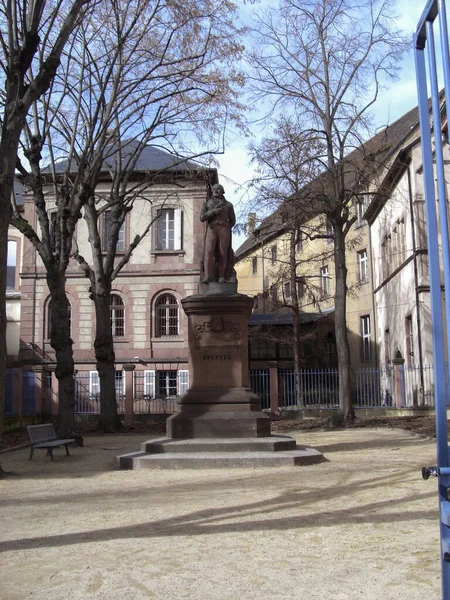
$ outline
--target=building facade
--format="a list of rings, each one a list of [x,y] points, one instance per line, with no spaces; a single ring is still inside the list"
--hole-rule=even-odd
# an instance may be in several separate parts
[[[198,292],[205,226],[199,219],[200,210],[209,194],[210,186],[217,182],[217,170],[205,169],[186,161],[177,167],[171,154],[150,147],[140,158],[140,170],[163,172],[154,184],[147,186],[135,201],[120,232],[116,255],[117,262],[127,249],[131,240],[151,223],[150,231],[133,252],[129,261],[113,281],[110,310],[116,360],[116,386],[119,402],[132,378],[135,398],[174,397],[185,392],[189,384],[187,322],[180,303],[182,298]],[[8,333],[8,370],[13,389],[9,390],[11,401],[7,414],[57,413],[57,402],[54,351],[50,343],[50,316],[52,307],[43,264],[32,243],[10,231],[11,261],[16,243],[15,271],[8,272],[8,282],[14,278],[15,289],[8,296],[8,309],[13,317]],[[95,413],[98,400],[99,383],[93,346],[95,335],[95,309],[89,293],[90,283],[77,263],[71,260],[66,276],[66,291],[70,304],[71,328],[76,373],[77,411]],[[93,263],[86,222],[81,218],[77,224],[76,239],[79,251],[89,263]],[[23,205],[24,216],[35,230],[39,231],[33,199],[25,190]],[[101,245],[106,252],[111,216],[107,210],[100,217]],[[50,223],[56,206],[49,190],[46,202]],[[98,198],[109,193],[108,183],[104,178],[96,190]]]

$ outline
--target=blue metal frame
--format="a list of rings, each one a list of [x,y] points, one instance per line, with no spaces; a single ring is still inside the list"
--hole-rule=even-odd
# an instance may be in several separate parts
[[[444,327],[443,323],[441,277],[439,259],[438,222],[436,210],[434,160],[436,164],[437,183],[445,290],[450,290],[450,248],[447,218],[447,205],[441,129],[441,111],[433,28],[434,21],[438,18],[440,28],[445,89],[445,98],[449,98],[450,84],[450,66],[446,11],[444,0],[430,0],[426,6],[413,37],[422,147],[427,224],[433,339],[436,417],[437,458],[438,462],[437,467],[424,468],[422,473],[425,480],[431,475],[439,478],[438,493],[439,499],[441,547],[442,599],[450,600],[450,503],[448,497],[450,482],[449,453],[447,427],[447,395],[444,348]],[[425,59],[425,47],[428,52],[428,66],[430,83],[435,150],[433,161],[432,136],[430,125],[430,109],[427,90],[427,73]],[[450,293],[445,293],[445,304],[448,348],[450,348]]]

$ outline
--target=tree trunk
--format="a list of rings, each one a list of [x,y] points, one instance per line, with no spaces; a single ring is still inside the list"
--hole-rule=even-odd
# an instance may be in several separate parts
[[[4,406],[5,402],[6,382],[7,349],[6,346],[6,327],[7,323],[6,312],[6,273],[7,251],[8,228],[10,212],[10,203],[4,201],[4,197],[8,194],[8,185],[1,185],[0,198],[0,293],[0,436],[3,430]]]
[[[106,432],[113,432],[121,428],[122,426],[117,410],[116,392],[115,383],[115,357],[110,317],[110,293],[100,295],[94,295],[94,299],[96,315],[96,335],[94,345],[96,359],[100,382],[100,410],[99,429]]]
[[[12,213],[11,198],[13,191],[15,163],[20,134],[24,118],[13,118],[5,110],[1,132],[0,149],[0,436],[3,430],[3,423],[6,387],[6,366],[7,358],[6,335],[6,274],[7,252],[8,229]]]
[[[303,389],[300,371],[301,369],[301,358],[300,347],[301,333],[300,316],[296,267],[297,269],[296,256],[296,249],[297,235],[295,230],[291,230],[290,235],[290,253],[289,257],[290,265],[290,280],[292,304],[293,323],[294,351],[295,392],[296,402],[298,406],[304,406],[304,398]]]
[[[58,436],[67,437],[75,430],[75,386],[74,377],[73,342],[70,336],[70,320],[69,303],[65,291],[65,274],[47,272],[47,283],[50,291],[52,304],[51,315],[51,333],[50,340],[56,356],[56,368],[55,372],[58,382],[59,411],[58,416]]]
[[[352,422],[355,417],[352,401],[351,392],[351,366],[350,351],[346,323],[347,278],[347,272],[345,256],[345,239],[340,225],[333,223],[334,233],[335,284],[335,333],[338,363],[339,385],[339,401],[341,416],[345,422]]]

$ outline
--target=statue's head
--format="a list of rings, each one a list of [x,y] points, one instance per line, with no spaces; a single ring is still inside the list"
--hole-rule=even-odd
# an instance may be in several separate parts
[[[225,191],[222,185],[220,184],[216,184],[212,187],[212,191],[213,197],[217,197],[222,196],[224,195]]]

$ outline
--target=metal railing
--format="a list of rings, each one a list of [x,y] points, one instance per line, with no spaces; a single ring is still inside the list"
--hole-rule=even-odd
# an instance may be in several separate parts
[[[399,378],[396,385],[393,368],[378,369],[372,368],[356,369],[352,371],[352,398],[355,408],[391,408],[402,407],[409,408],[434,407],[434,367],[426,364],[422,370],[417,366],[399,368]],[[292,369],[278,369],[278,407],[282,410],[292,410],[335,409],[339,407],[338,376],[338,369],[305,369],[296,374]],[[173,381],[173,393],[165,394],[157,392],[155,371],[133,372],[133,414],[141,415],[152,414],[172,414],[175,410],[177,402],[188,386],[188,371],[178,372],[177,389]],[[75,380],[75,413],[80,414],[100,414],[100,383],[95,371],[77,372]],[[270,393],[271,385],[269,369],[249,370],[249,388],[261,398],[261,410],[271,410]],[[125,405],[124,374],[120,370],[116,374],[116,395],[119,414],[125,414]],[[445,369],[447,391],[449,388],[449,366],[446,362]],[[24,398],[28,398],[30,386],[24,386]],[[33,414],[30,402],[25,402],[29,414]],[[8,372],[9,381],[13,376]]]
[[[420,366],[400,367],[398,384],[400,388],[396,390],[394,368],[390,367],[382,369],[372,368],[356,369],[352,371],[352,398],[355,408],[417,408],[434,406],[434,370],[432,365],[425,365],[421,371]],[[323,409],[335,409],[339,407],[338,369],[306,369],[297,373],[288,369],[279,369],[278,374],[278,406],[280,410]],[[266,410],[270,409],[270,370],[251,370],[249,374],[250,389],[261,397],[261,409]],[[449,367],[446,363],[447,388],[449,379]]]
[[[279,409],[291,410],[296,409],[335,408],[339,406],[338,382],[338,373],[337,369],[326,369],[322,370],[312,369],[306,369],[296,374],[293,370],[278,370]]]
[[[75,414],[100,414],[100,389],[98,376],[92,374],[96,372],[77,372],[75,379]],[[125,409],[124,379],[121,372],[117,370],[115,380],[117,408],[118,414],[125,414]]]

